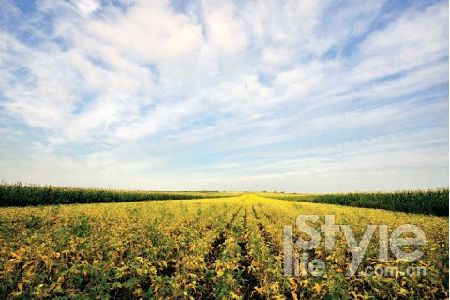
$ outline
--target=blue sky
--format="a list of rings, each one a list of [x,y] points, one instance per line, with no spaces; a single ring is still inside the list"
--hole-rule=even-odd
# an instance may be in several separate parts
[[[276,190],[315,192],[448,187],[448,3],[444,1],[142,1],[135,0],[14,1],[2,1],[0,41],[0,178],[9,182],[18,181],[41,184],[151,189]]]

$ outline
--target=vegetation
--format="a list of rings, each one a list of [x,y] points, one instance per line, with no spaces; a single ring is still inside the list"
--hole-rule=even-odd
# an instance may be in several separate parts
[[[130,202],[147,201],[170,200],[192,199],[217,198],[237,195],[234,193],[208,192],[178,192],[144,191],[130,191],[106,189],[65,187],[40,186],[34,185],[25,185],[20,183],[14,184],[0,183],[0,207],[11,206],[45,205],[50,204],[96,203],[107,202]]]
[[[417,298],[438,299],[448,298],[448,218],[326,204],[282,201],[245,194],[237,197],[184,201],[137,202],[15,207],[0,208],[0,299],[62,298],[77,299],[113,298],[176,299],[226,298],[233,299],[285,299],[318,298],[330,299],[347,298],[359,299],[394,298],[413,299]],[[428,242],[421,250],[426,254],[421,260],[413,263],[395,260],[391,254],[387,262],[379,262],[376,238],[372,240],[360,269],[368,265],[399,266],[419,265],[427,268],[427,276],[343,276],[352,256],[341,232],[336,236],[336,250],[326,254],[322,245],[310,252],[311,257],[326,261],[326,272],[320,277],[284,277],[282,272],[283,250],[283,225],[294,225],[298,214],[335,215],[337,224],[350,224],[358,241],[369,224],[387,224],[390,232],[400,224],[415,224],[425,231]],[[294,239],[300,236],[298,230],[294,227]],[[323,224],[323,217],[316,225]]]
[[[328,194],[315,195],[309,194],[296,194],[274,193],[262,193],[263,196],[275,199],[294,201],[304,201],[322,203],[328,203],[360,207],[386,209],[388,210],[442,216],[448,216],[449,212],[449,190],[447,189],[422,190],[412,191],[386,192],[365,193],[363,192],[356,193]]]

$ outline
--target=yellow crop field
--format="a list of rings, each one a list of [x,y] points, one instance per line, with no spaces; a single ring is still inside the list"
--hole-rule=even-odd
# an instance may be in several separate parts
[[[189,299],[212,298],[240,299],[255,298],[267,299],[334,298],[370,299],[381,298],[448,298],[448,218],[319,203],[293,202],[271,199],[253,194],[244,194],[236,197],[182,201],[107,203],[0,208],[0,298],[45,298],[108,299],[112,298],[161,299]],[[283,232],[286,225],[293,227],[293,241],[304,235],[295,225],[297,215],[317,215],[321,217],[311,226],[318,227],[324,223],[323,216],[333,215],[337,224],[350,225],[358,242],[369,225],[386,225],[390,234],[398,225],[411,224],[420,227],[426,235],[426,244],[418,247],[423,253],[422,259],[412,262],[396,259],[390,252],[387,261],[378,261],[378,238],[381,231],[376,231],[356,275],[345,276],[352,256],[343,233],[336,233],[336,247],[332,252],[325,251],[323,244],[308,252],[308,259],[319,259],[325,263],[324,273],[319,276],[285,276],[283,269],[286,242]],[[363,274],[367,266],[384,267],[395,265],[400,270],[409,267],[422,267],[427,273],[402,276],[397,272],[389,276]]]

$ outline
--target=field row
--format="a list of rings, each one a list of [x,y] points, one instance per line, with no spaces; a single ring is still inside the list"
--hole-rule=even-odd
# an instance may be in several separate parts
[[[118,202],[158,201],[167,200],[177,200],[200,199],[228,197],[240,195],[239,193],[227,192],[200,191],[196,192],[187,191],[181,192],[150,191],[134,190],[120,190],[92,188],[61,187],[26,185],[20,183],[14,184],[0,183],[0,207],[17,206],[49,205],[62,204],[91,203]]]
[[[325,203],[354,206],[358,207],[375,208],[404,212],[442,216],[448,216],[449,212],[449,191],[447,187],[442,189],[420,190],[389,192],[373,192],[345,193],[321,194],[307,194],[273,193],[261,193],[261,196],[275,199],[291,201],[306,202]]]

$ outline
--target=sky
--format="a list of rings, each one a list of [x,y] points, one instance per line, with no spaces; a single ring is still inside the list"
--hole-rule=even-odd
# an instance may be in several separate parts
[[[169,190],[255,190],[303,192],[366,191],[448,187],[449,113],[448,3],[444,1],[289,1],[150,1],[126,0],[20,1],[0,0],[0,179],[4,181],[71,186]]]

